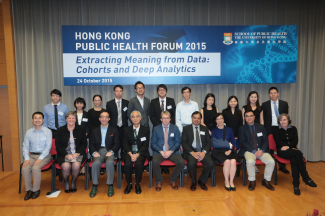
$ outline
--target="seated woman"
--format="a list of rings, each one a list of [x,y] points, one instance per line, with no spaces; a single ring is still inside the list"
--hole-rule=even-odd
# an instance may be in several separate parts
[[[299,171],[304,182],[311,187],[318,187],[309,176],[303,161],[303,155],[301,151],[297,149],[298,139],[298,135],[296,127],[290,125],[291,121],[289,114],[282,114],[278,116],[278,120],[279,128],[274,129],[273,133],[274,139],[276,143],[277,153],[278,156],[285,159],[290,159],[293,180],[294,192],[295,195],[300,195],[299,183],[299,177]]]
[[[69,111],[65,116],[67,124],[61,127],[57,130],[57,134],[55,142],[56,146],[57,154],[57,163],[61,166],[61,170],[64,182],[65,193],[76,192],[76,180],[79,174],[81,165],[86,159],[86,153],[87,141],[86,134],[84,130],[81,126],[75,124],[77,117],[75,112]],[[72,174],[71,189],[69,183],[69,178],[71,172]]]
[[[231,190],[236,191],[236,187],[235,187],[233,182],[236,171],[236,166],[237,154],[234,150],[235,143],[235,139],[233,131],[231,128],[224,125],[224,118],[221,113],[217,113],[215,119],[217,127],[212,130],[212,144],[213,150],[211,154],[213,159],[216,164],[220,164],[224,163],[223,172],[225,179],[225,189],[230,192]]]

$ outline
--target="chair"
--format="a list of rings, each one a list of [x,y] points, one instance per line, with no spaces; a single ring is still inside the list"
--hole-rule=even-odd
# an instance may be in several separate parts
[[[170,166],[175,166],[177,165],[173,162],[167,159],[163,160],[160,164],[160,166],[165,166],[172,167]],[[148,176],[150,176],[149,179],[149,187],[152,186],[152,177],[153,175],[152,164],[151,167],[149,165],[149,173],[150,173],[152,174]],[[182,171],[180,174],[180,187],[184,187],[182,186],[183,178]]]
[[[55,168],[55,160],[53,159],[56,155],[57,154],[55,144],[55,139],[52,139],[52,146],[50,152],[52,158],[49,163],[44,166],[41,170],[43,171],[47,170],[51,168],[52,170],[51,188],[51,191],[54,191],[56,187],[55,179],[56,175]],[[20,166],[20,170],[19,187],[19,195],[21,192],[21,183],[22,175],[21,171],[23,163]]]
[[[144,164],[145,168],[148,164],[149,166],[149,188],[153,187],[152,186],[152,161],[153,160],[149,159],[150,160],[146,159]],[[124,161],[122,159],[121,161],[121,167],[125,166],[124,165]],[[122,171],[120,177],[121,175],[120,183],[122,178],[123,180],[123,173]],[[133,163],[133,167],[135,167],[135,163]]]

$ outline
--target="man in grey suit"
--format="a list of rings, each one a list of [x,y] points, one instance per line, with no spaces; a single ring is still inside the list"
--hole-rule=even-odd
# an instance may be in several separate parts
[[[132,111],[136,110],[140,112],[142,117],[140,124],[144,126],[149,127],[149,118],[150,104],[150,100],[146,97],[144,97],[145,89],[145,85],[140,81],[139,81],[135,83],[134,88],[135,86],[135,91],[137,94],[137,96],[136,96],[129,101],[128,110],[128,117],[131,123],[132,123],[130,119],[130,115],[132,112]]]

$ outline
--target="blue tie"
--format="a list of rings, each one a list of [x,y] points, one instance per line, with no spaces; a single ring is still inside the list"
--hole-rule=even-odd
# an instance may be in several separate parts
[[[274,109],[276,117],[280,116],[279,115],[279,112],[277,107],[276,102],[273,102],[274,106]]]

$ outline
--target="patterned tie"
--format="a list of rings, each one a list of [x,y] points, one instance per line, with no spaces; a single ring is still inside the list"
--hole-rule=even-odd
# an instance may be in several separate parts
[[[161,102],[162,102],[160,107],[162,112],[163,110],[164,112],[164,100],[161,100]]]
[[[196,128],[196,148],[198,152],[201,152],[200,138],[198,130],[198,127],[194,127]]]
[[[168,127],[166,126],[164,126],[165,130],[164,137],[165,144],[164,142],[165,147],[165,151],[168,151],[169,150],[168,139]]]
[[[135,146],[137,143],[137,138],[138,138],[136,129],[134,129],[134,140]]]
[[[276,102],[273,102],[274,106],[274,109],[276,117],[280,116],[279,115],[279,112],[277,107]]]
[[[255,131],[253,126],[251,126],[252,130],[253,144],[253,146],[255,150],[258,150],[257,143],[257,139]]]
[[[122,118],[121,114],[122,116],[121,111],[121,102],[120,101],[116,102],[118,103],[118,109],[117,107],[118,111],[118,124],[117,124],[120,128],[122,125]]]
[[[54,105],[55,117],[55,126],[57,130],[59,127],[58,118],[58,114],[57,105]]]

